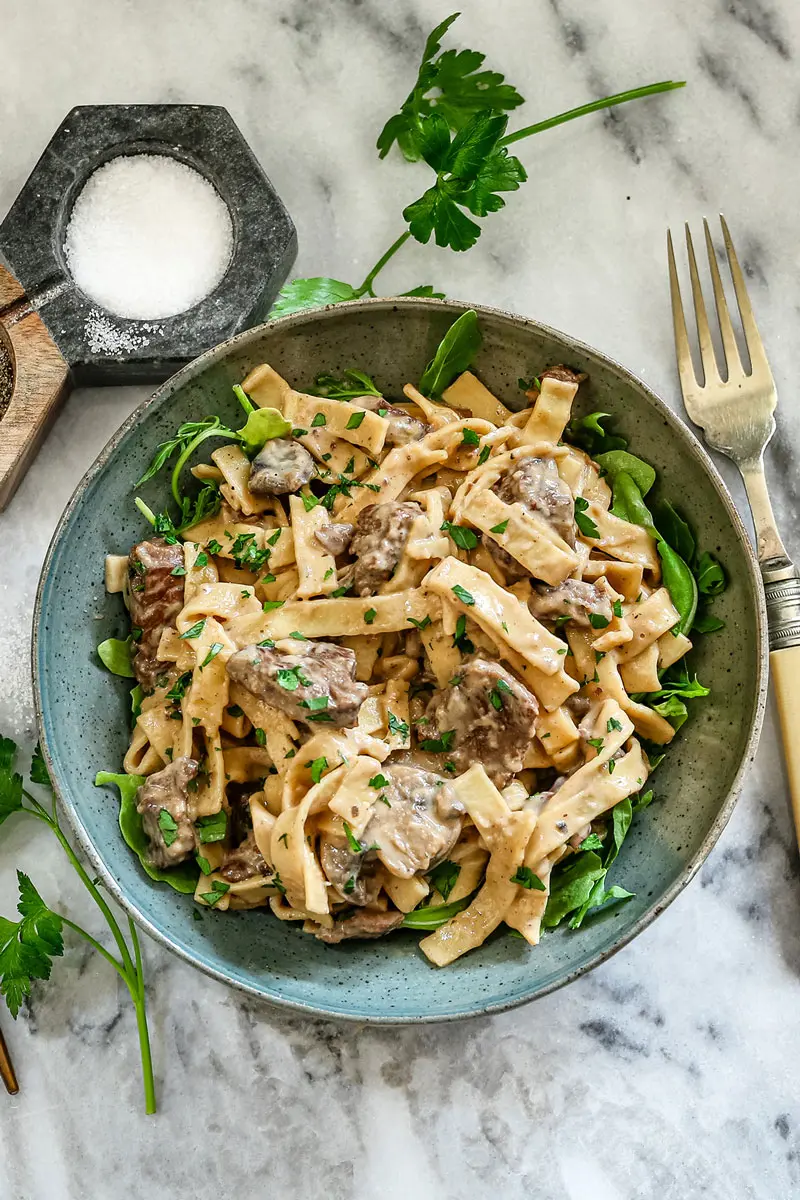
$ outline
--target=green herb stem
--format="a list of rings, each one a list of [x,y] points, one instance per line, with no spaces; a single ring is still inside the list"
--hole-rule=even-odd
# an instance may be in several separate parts
[[[500,144],[507,146],[528,137],[585,115],[630,101],[684,87],[686,81],[663,81],[615,94],[577,107],[542,121],[523,128],[505,136],[500,140]]]
[[[196,448],[205,440],[210,437],[220,437],[229,439],[238,440],[238,434],[223,425],[217,425],[200,432],[189,442],[178,458],[173,469],[171,477],[171,489],[174,500],[181,508],[181,494],[179,484],[180,475],[184,466]]]
[[[374,298],[373,284],[377,276],[411,236],[410,230],[405,230],[380,258],[365,278],[360,287],[356,289],[356,298],[367,294]]]
[[[128,915],[128,923],[135,956],[137,994],[131,993],[136,1012],[142,1067],[146,1115],[153,1115],[156,1111],[156,1100],[149,1032],[147,1020],[146,1001],[143,966],[140,945],[135,925],[132,918]]]
[[[116,958],[96,939],[83,928],[62,914],[59,914],[62,923],[70,928],[80,936],[115,969],[130,989],[130,979],[124,968]]]

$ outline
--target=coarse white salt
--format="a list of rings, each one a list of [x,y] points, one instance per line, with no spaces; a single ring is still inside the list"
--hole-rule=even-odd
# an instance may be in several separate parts
[[[116,157],[93,173],[77,197],[67,226],[64,248],[69,269],[77,286],[96,303],[117,316],[133,319],[160,319],[184,312],[209,294],[224,276],[232,255],[233,231],[229,209],[212,185],[194,169],[166,155],[136,154]]]

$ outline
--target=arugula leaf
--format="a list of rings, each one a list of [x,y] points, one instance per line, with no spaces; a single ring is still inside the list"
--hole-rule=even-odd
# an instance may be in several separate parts
[[[431,397],[438,397],[453,380],[470,366],[482,345],[482,338],[475,310],[469,309],[460,315],[449,328],[421,377],[419,387],[422,393]]]
[[[274,320],[296,312],[355,299],[360,294],[352,285],[329,277],[295,278],[280,289],[276,300],[269,313],[269,319]]]
[[[138,858],[144,870],[154,881],[166,883],[182,894],[190,894],[194,892],[198,875],[196,867],[186,862],[167,870],[152,866],[148,861],[150,846],[144,831],[141,814],[137,811],[136,802],[138,790],[146,781],[144,776],[111,773],[100,771],[95,778],[95,787],[112,784],[118,788],[120,795],[119,825],[125,842]]]
[[[116,675],[128,678],[135,678],[131,660],[131,651],[132,643],[130,637],[126,639],[109,638],[100,643],[97,649],[98,656],[109,671]]]
[[[432,889],[439,892],[446,903],[461,873],[461,864],[445,859],[428,872],[428,876]]]
[[[651,703],[650,707],[669,722],[677,732],[681,728],[688,718],[688,710],[684,701],[676,695],[670,695],[667,699],[659,703]]]
[[[634,894],[616,884],[606,891],[604,887],[604,877],[597,880],[587,900],[573,916],[569,923],[569,928],[575,930],[580,928],[587,914],[600,908],[613,901],[633,898]]]
[[[316,376],[314,386],[308,389],[308,394],[339,400],[348,400],[367,395],[382,397],[381,393],[370,376],[359,370],[351,368],[344,371],[342,378],[337,378],[331,374],[322,373]],[[349,473],[346,467],[345,474]]]

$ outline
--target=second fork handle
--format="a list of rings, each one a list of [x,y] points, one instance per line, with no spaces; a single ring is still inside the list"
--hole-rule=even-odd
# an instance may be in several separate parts
[[[800,845],[800,574],[787,558],[762,565],[768,616],[770,648],[770,668],[779,714],[790,795],[798,843]]]

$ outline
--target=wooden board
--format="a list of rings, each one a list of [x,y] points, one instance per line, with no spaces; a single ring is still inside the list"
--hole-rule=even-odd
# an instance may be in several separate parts
[[[0,337],[11,356],[14,380],[10,404],[0,419],[0,512],[6,507],[34,457],[62,402],[71,390],[69,368],[38,314],[27,301],[24,291],[16,278],[0,264]]]

